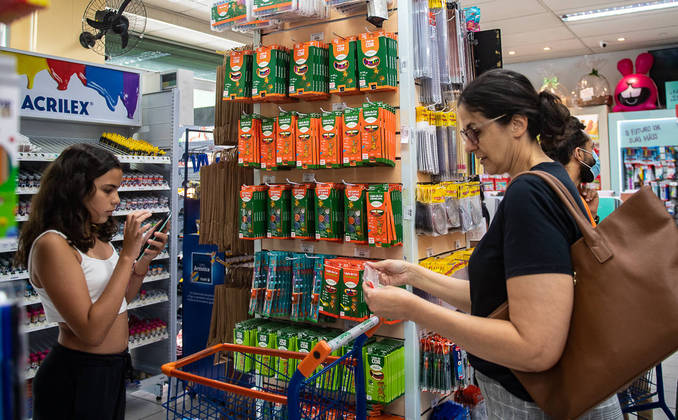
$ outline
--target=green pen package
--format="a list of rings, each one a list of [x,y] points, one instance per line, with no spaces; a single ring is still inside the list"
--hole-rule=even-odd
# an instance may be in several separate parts
[[[244,239],[262,239],[266,237],[267,221],[267,210],[266,206],[267,200],[267,186],[260,186],[242,185],[240,193],[240,207],[239,205],[240,213],[239,238]]]
[[[359,93],[358,82],[357,43],[357,37],[354,36],[346,38],[341,38],[333,39],[330,45],[329,88],[331,94],[352,94]]]
[[[315,240],[315,184],[301,184],[299,185],[294,185],[292,189],[292,226],[291,237],[296,239],[311,240]]]

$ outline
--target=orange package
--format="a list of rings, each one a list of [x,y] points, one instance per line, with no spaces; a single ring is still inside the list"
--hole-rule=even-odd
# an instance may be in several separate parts
[[[296,167],[296,160],[297,114],[294,112],[284,112],[278,115],[276,129],[277,129],[276,138],[276,163],[278,168],[283,167]]]
[[[265,117],[261,119],[261,143],[260,147],[261,155],[261,169],[272,170],[276,169],[276,118],[272,117]]]

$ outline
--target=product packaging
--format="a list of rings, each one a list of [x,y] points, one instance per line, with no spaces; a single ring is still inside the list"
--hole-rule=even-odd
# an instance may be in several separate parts
[[[261,145],[261,117],[255,113],[241,116],[239,123],[238,150],[238,165],[258,168],[260,167],[261,153],[260,147]]]
[[[291,326],[287,326],[279,329],[277,333],[277,349],[280,350],[296,352],[298,349],[297,341],[298,337],[298,329]],[[299,362],[298,359],[279,357],[277,366],[276,379],[288,382],[296,370]]]
[[[320,296],[322,292],[324,284],[324,277],[325,261],[333,257],[329,256],[321,255],[316,255],[313,257],[314,261],[314,271],[310,310],[307,320],[313,322],[318,322],[319,318],[320,302]]]
[[[248,50],[242,51],[231,51],[225,61],[225,73],[223,95],[223,100],[242,101],[250,101],[252,94],[252,80],[253,58],[253,51]]]
[[[352,184],[346,186],[345,190],[344,207],[344,230],[345,234],[344,241],[359,244],[367,244],[367,219],[366,214],[367,204],[367,190],[368,186],[365,184]]]
[[[341,266],[337,260],[325,260],[323,283],[322,289],[320,293],[320,301],[319,312],[324,315],[336,318],[339,316],[339,306],[342,290],[341,274],[342,270]]]
[[[294,112],[281,112],[277,118],[276,152],[276,160],[278,168],[285,167],[296,167],[296,151],[297,129],[297,121],[298,115]]]
[[[288,92],[289,86],[290,51],[284,47],[276,45],[269,45],[256,48],[256,67],[254,71],[253,77],[252,98],[254,102],[284,102],[289,100]]]
[[[257,346],[257,330],[258,326],[268,322],[262,319],[249,319],[237,323],[234,327],[234,344],[246,346]],[[236,352],[234,355],[234,366],[236,370],[245,373],[251,372],[253,368],[253,360],[252,356]]]
[[[288,317],[291,311],[292,270],[291,258],[295,256],[287,252],[279,251],[268,251],[268,265],[267,282],[263,310],[261,314],[268,317]]]
[[[276,239],[291,239],[291,219],[290,215],[291,203],[291,196],[292,186],[287,184],[274,184],[269,186],[268,191],[268,213],[267,238]]]
[[[404,349],[403,342],[399,340],[387,339],[367,344],[364,349],[365,370],[366,384],[366,396],[368,401],[387,404],[404,394],[404,385],[405,381],[404,372]]]
[[[276,118],[263,117],[261,120],[261,136],[260,155],[261,159],[260,164],[261,169],[270,170],[276,170],[276,134],[277,130],[276,123]]]
[[[295,254],[292,260],[292,297],[290,320],[300,322],[305,321],[309,316],[311,308],[311,298],[314,276],[314,260],[303,254]]]
[[[262,239],[266,237],[267,217],[267,186],[254,186],[242,185],[240,193],[240,219],[239,238],[244,239]]]
[[[213,3],[211,9],[211,29],[220,32],[231,28],[234,25],[246,20],[247,16],[245,0],[220,0]]]
[[[254,266],[251,291],[248,313],[252,316],[263,312],[268,274],[268,251],[260,251],[255,253],[254,260]]]
[[[332,112],[323,112],[321,118],[319,154],[319,166],[326,168],[338,168],[342,167],[343,131],[343,112],[338,111]]]
[[[360,121],[362,158],[363,164],[373,164],[377,163],[395,166],[396,143],[395,128],[396,123],[395,116],[395,110],[390,106],[380,102],[371,102],[363,104]]]
[[[272,323],[266,323],[258,327],[256,346],[260,348],[275,349],[277,348],[277,336],[278,324]],[[256,354],[254,359],[258,362],[255,365],[255,370],[256,374],[268,377],[273,377],[277,366],[277,360],[273,356]]]
[[[359,36],[358,47],[358,63],[359,89],[362,91],[379,91],[396,90],[397,86],[397,42],[394,34],[381,31],[364,33]]]
[[[357,37],[350,37],[346,38],[341,38],[333,39],[330,45],[330,62],[329,89],[330,93],[339,95],[346,94],[354,94],[359,93],[358,82],[357,43]]]
[[[331,183],[317,183],[315,191],[315,239],[320,240],[339,242],[343,241],[343,184]]]
[[[329,52],[328,47],[325,43],[318,41],[310,41],[308,42],[295,44],[293,52],[293,60],[290,61],[290,78],[289,91],[290,97],[311,100],[327,99],[329,96]]]
[[[398,184],[373,184],[369,186],[367,194],[367,213],[368,235],[368,242],[370,246],[383,247],[390,247],[402,244],[402,186]]]
[[[363,164],[362,155],[362,139],[361,132],[362,108],[346,108],[343,113],[343,134],[342,139],[343,143],[342,156],[343,165],[352,167],[355,166],[360,166]]]
[[[292,191],[292,198],[293,202],[292,207],[292,228],[291,237],[296,239],[309,240],[315,240],[315,184],[303,184],[299,185],[294,185]]]
[[[306,169],[314,169],[319,167],[319,151],[320,141],[321,121],[320,114],[314,113],[309,114],[299,114],[297,121],[296,140],[296,167]]]
[[[352,260],[341,260],[340,263],[342,269],[341,278],[341,299],[339,305],[339,318],[352,320],[360,322],[366,320],[370,312],[364,300],[362,288],[363,275],[365,267],[364,261]]]

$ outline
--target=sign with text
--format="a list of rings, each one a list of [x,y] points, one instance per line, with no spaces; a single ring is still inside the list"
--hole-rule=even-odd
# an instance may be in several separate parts
[[[213,283],[212,276],[212,268],[215,261],[216,253],[194,253],[192,255],[192,265],[191,282],[196,283],[211,284]]]
[[[619,121],[619,129],[620,147],[641,147],[672,146],[678,144],[678,118],[661,118],[663,119],[641,120],[633,120]]]
[[[128,125],[137,126],[141,125],[140,94],[140,74],[99,66],[13,51],[0,50],[0,54],[15,56],[17,63],[17,69],[21,82],[19,109],[20,116],[25,117],[80,121],[120,125]]]
[[[675,109],[678,104],[678,81],[669,81],[665,83],[666,99],[667,109]]]

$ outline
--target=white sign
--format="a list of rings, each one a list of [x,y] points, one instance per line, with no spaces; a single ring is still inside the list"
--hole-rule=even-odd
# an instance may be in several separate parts
[[[17,72],[20,77],[21,91],[19,103],[20,109],[20,116],[25,117],[81,121],[119,125],[141,126],[140,93],[140,74],[105,67],[10,51],[0,51],[0,54],[14,55],[17,60]]]

